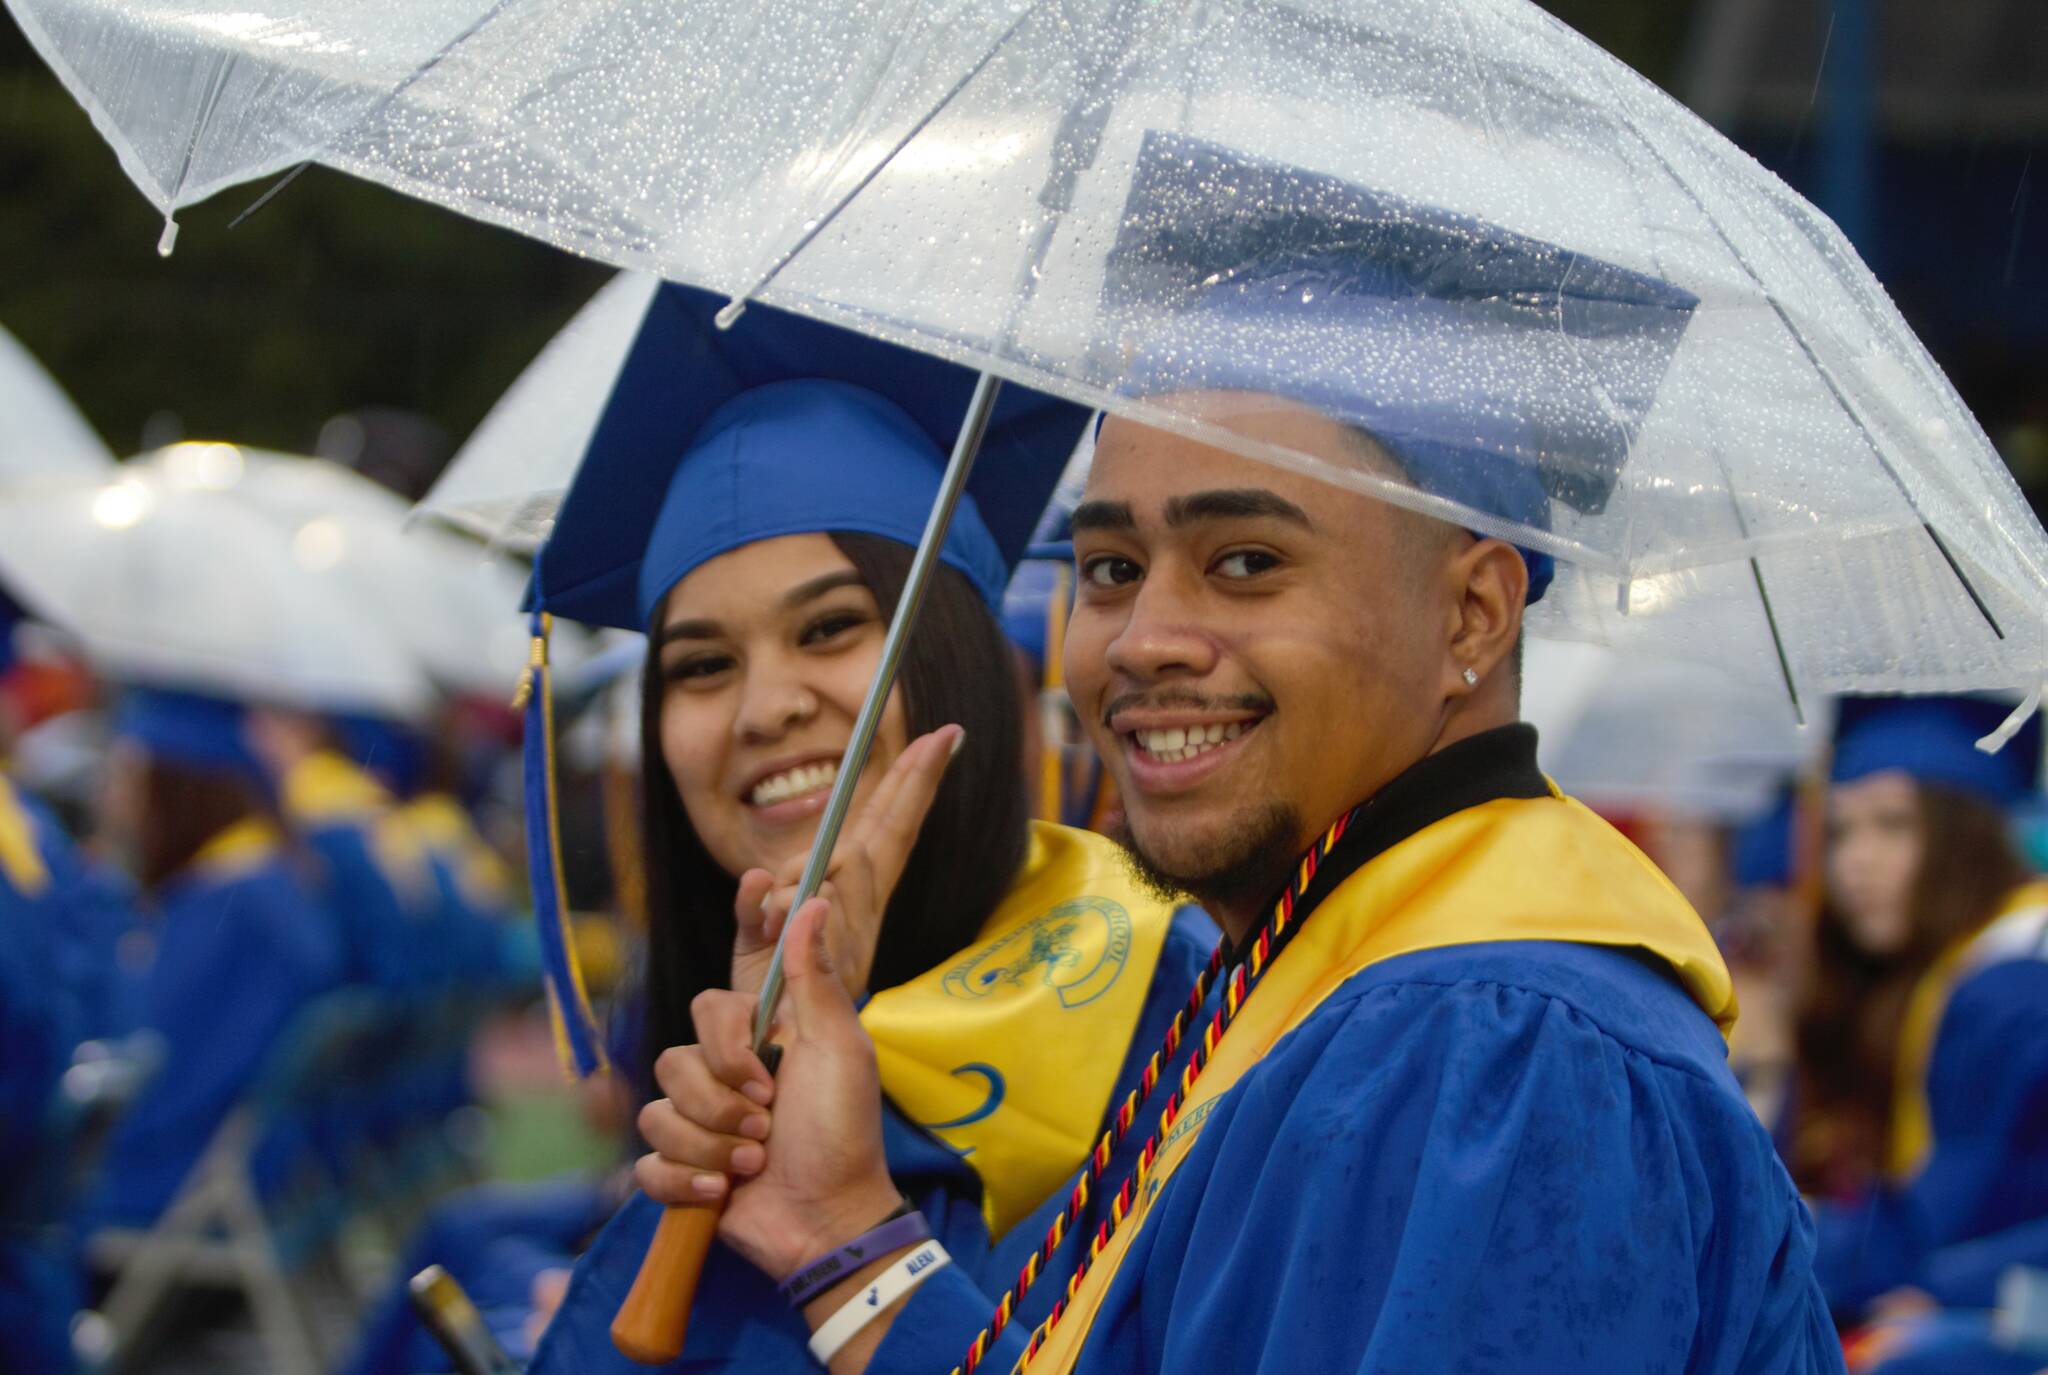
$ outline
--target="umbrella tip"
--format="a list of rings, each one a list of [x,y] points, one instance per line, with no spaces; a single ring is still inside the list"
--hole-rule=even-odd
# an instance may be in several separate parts
[[[161,258],[169,258],[173,253],[178,235],[179,226],[172,215],[166,213],[163,229],[157,245],[157,252]]]
[[[714,318],[715,326],[721,330],[729,330],[744,314],[747,304],[746,299],[742,297],[732,299],[718,311]]]

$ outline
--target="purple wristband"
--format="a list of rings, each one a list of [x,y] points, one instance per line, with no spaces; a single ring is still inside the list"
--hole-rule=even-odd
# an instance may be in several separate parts
[[[875,1257],[929,1240],[933,1234],[921,1212],[909,1211],[894,1215],[874,1228],[824,1256],[805,1264],[781,1283],[778,1290],[792,1308],[800,1308]]]

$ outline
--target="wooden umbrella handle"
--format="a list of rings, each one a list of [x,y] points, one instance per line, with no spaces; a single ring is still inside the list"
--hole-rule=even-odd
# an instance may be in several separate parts
[[[677,1359],[683,1350],[692,1305],[707,1254],[716,1234],[726,1203],[723,1198],[713,1205],[666,1206],[631,1290],[618,1311],[610,1330],[615,1347],[632,1361],[649,1365],[664,1365]]]

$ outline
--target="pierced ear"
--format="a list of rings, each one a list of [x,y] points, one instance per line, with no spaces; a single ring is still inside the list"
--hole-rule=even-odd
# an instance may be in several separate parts
[[[1482,681],[1493,676],[1512,653],[1520,633],[1528,585],[1528,569],[1520,552],[1501,539],[1479,538],[1454,560],[1462,579],[1455,627],[1450,646],[1455,662]],[[1460,675],[1467,691],[1478,684]]]

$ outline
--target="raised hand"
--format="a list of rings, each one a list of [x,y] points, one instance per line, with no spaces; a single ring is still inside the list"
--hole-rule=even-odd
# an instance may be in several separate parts
[[[865,993],[883,917],[949,764],[964,737],[961,727],[948,725],[918,738],[904,749],[870,795],[848,819],[836,845],[820,893],[833,907],[826,935],[832,960],[850,997]],[[805,860],[797,857],[776,873],[756,868],[741,875],[735,903],[736,933],[732,961],[731,989],[752,995],[760,989],[801,878]]]

